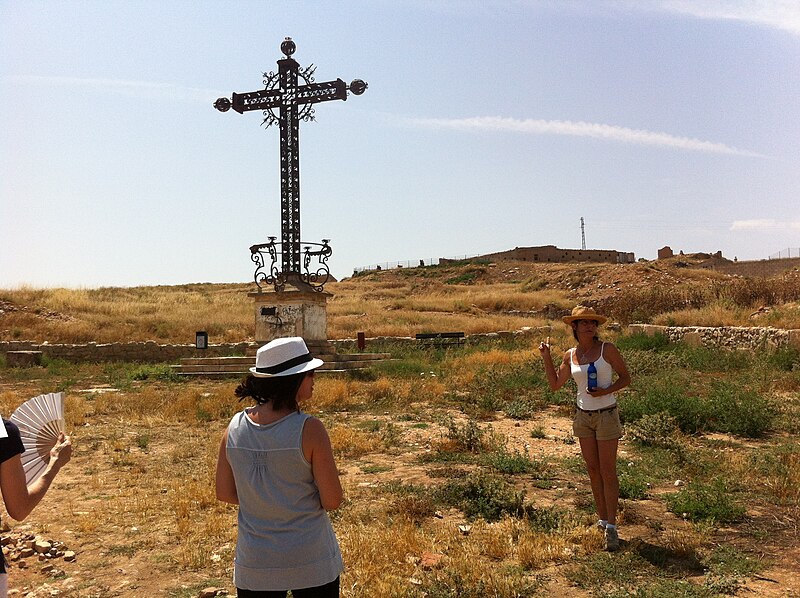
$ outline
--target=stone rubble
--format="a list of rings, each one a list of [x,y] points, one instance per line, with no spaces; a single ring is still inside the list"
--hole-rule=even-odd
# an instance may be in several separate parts
[[[54,577],[64,574],[55,565],[59,560],[66,562],[74,562],[77,558],[75,552],[68,549],[64,543],[57,540],[49,539],[23,531],[4,531],[0,543],[6,559],[11,567],[26,568],[32,565],[26,561],[35,557],[40,562],[49,563],[43,566],[42,571]]]

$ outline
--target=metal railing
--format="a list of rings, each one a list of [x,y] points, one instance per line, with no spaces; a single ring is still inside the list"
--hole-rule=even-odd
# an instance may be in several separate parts
[[[775,254],[770,255],[767,259],[771,260],[778,259],[785,259],[795,257],[800,259],[800,248],[787,248],[782,250]]]
[[[480,257],[479,253],[478,254],[464,255],[443,258],[433,258],[413,260],[386,262],[365,266],[355,267],[353,271],[354,275],[359,274],[363,272],[385,270],[401,268],[413,268],[439,265],[441,259],[452,261],[463,261]]]

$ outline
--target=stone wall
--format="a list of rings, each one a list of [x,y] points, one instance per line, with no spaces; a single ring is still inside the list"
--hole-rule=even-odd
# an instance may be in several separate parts
[[[608,263],[633,263],[635,259],[634,253],[621,252],[614,250],[584,250],[562,249],[552,245],[547,246],[527,247],[519,247],[509,250],[476,256],[470,259],[503,260],[508,260],[549,263],[566,263],[585,262]],[[443,264],[458,261],[440,258],[438,263]]]
[[[256,343],[249,342],[209,345],[208,349],[196,349],[194,345],[181,345],[159,344],[153,341],[129,343],[39,344],[27,341],[0,341],[0,354],[5,358],[8,351],[40,351],[44,357],[51,359],[62,359],[73,362],[98,362],[117,361],[151,363],[174,363],[185,357],[213,357],[255,355]],[[764,327],[672,327],[643,324],[633,324],[628,327],[628,333],[664,334],[673,342],[684,342],[693,346],[720,347],[733,350],[742,348],[751,349],[786,347],[800,348],[800,329],[787,330]],[[520,330],[469,335],[464,339],[466,343],[506,339],[522,336],[531,336],[538,339],[550,334],[550,326],[524,328]],[[367,347],[372,343],[416,343],[415,337],[376,337],[367,339]],[[356,339],[330,340],[339,351],[357,352]]]
[[[800,349],[800,329],[788,330],[765,327],[684,327],[658,326],[646,324],[633,324],[628,327],[628,331],[632,333],[640,332],[652,336],[659,333],[668,337],[671,342],[683,342],[693,346],[720,347],[733,350],[742,348],[749,349],[788,347]]]
[[[184,357],[214,357],[239,355],[254,354],[256,344],[248,342],[211,345],[206,349],[198,349],[193,345],[158,344],[154,341],[123,343],[52,344],[47,343],[39,344],[27,341],[0,341],[0,355],[4,356],[9,351],[40,351],[44,357],[51,359],[62,359],[72,362],[112,362],[117,361],[151,363],[175,362]]]

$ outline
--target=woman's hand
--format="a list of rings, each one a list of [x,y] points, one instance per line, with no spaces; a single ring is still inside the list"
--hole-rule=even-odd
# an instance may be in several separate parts
[[[71,458],[73,450],[70,437],[61,432],[54,446],[50,451],[49,467],[55,471],[60,470]]]

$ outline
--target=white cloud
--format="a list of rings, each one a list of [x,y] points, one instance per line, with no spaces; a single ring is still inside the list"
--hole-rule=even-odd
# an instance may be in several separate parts
[[[610,4],[636,10],[651,10],[675,13],[710,20],[725,20],[736,21],[779,29],[800,36],[800,3],[796,0],[637,0],[610,0]]]
[[[788,229],[800,230],[800,221],[777,221],[773,219],[754,219],[750,220],[744,220],[734,221],[729,230],[769,231],[780,230],[790,230]]]
[[[743,150],[720,143],[679,136],[663,133],[604,124],[575,121],[520,119],[501,117],[474,117],[459,119],[423,119],[417,118],[407,119],[408,124],[431,128],[445,128],[468,131],[511,132],[526,134],[561,135],[596,138],[625,143],[658,146],[693,151],[765,158],[766,156],[751,151]]]

